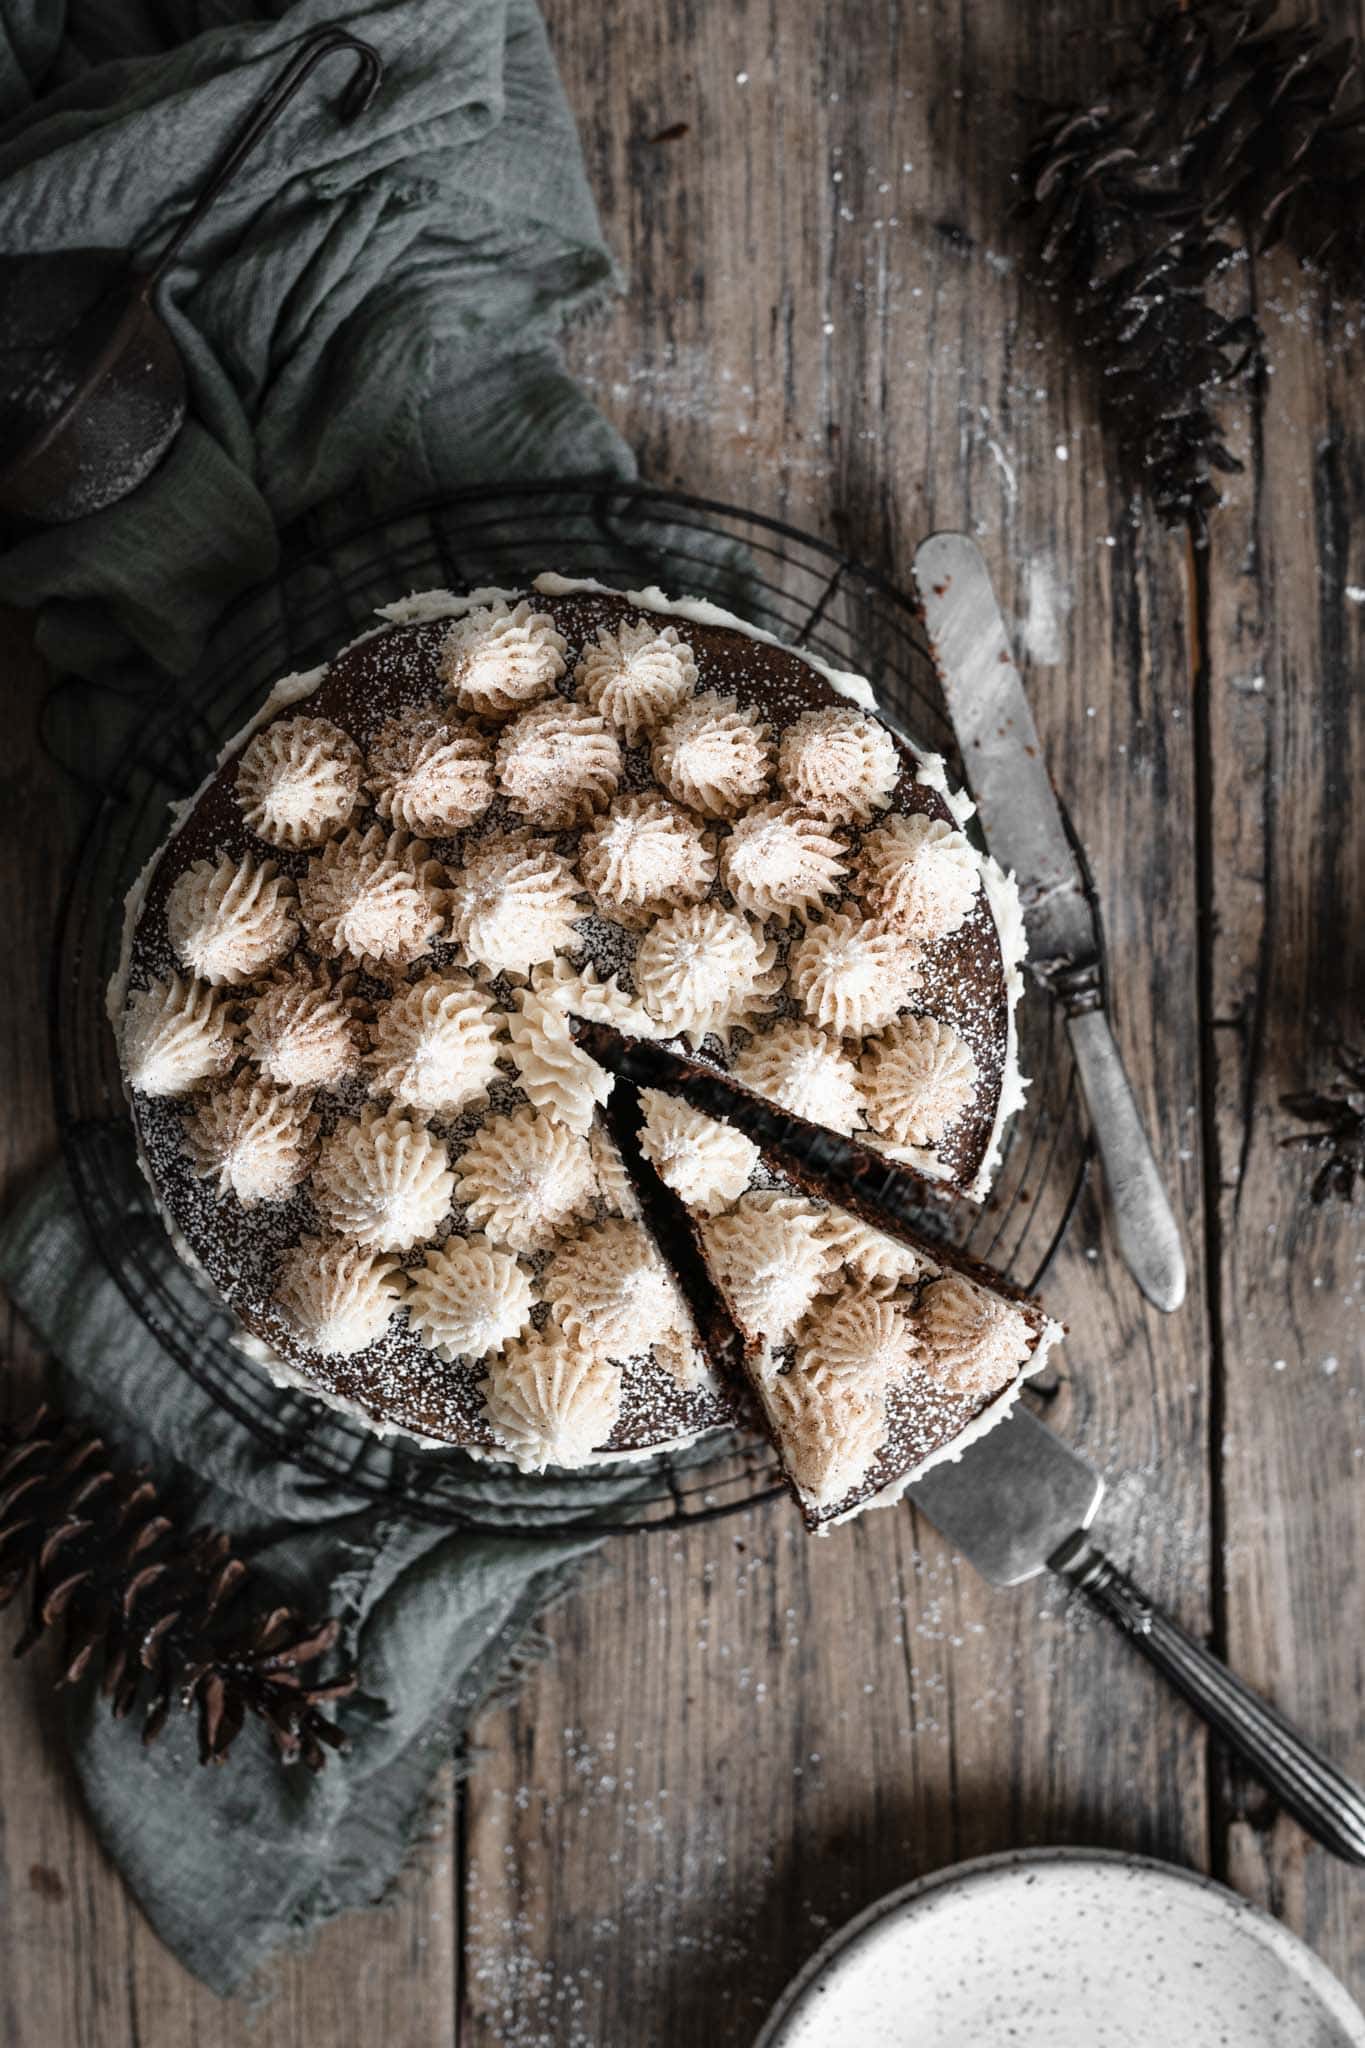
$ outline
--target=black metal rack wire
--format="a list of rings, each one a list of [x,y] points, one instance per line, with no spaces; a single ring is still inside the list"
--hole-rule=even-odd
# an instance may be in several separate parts
[[[545,568],[627,589],[649,585],[710,598],[787,642],[871,678],[888,713],[920,749],[944,755],[951,780],[961,780],[951,726],[912,602],[881,572],[791,525],[738,508],[633,482],[536,482],[449,496],[379,520],[319,514],[287,535],[279,577],[234,605],[192,676],[159,689],[139,706],[134,733],[104,783],[64,895],[52,974],[51,1036],[57,1112],[71,1180],[95,1246],[129,1304],[170,1357],[270,1451],[349,1493],[386,1502],[453,1528],[533,1535],[585,1523],[604,1531],[676,1526],[754,1505],[783,1491],[770,1449],[740,1431],[610,1468],[525,1480],[456,1451],[425,1449],[400,1437],[384,1438],[308,1394],[277,1388],[233,1346],[230,1319],[175,1258],[134,1156],[104,993],[118,957],[123,896],[166,832],[168,805],[190,795],[281,674],[310,669],[373,621],[376,607],[414,589],[524,585]],[[1021,1062],[1031,1081],[1026,1104],[1010,1126],[993,1193],[983,1208],[945,1198],[937,1223],[947,1237],[1032,1289],[1041,1281],[1062,1239],[1084,1182],[1090,1146],[1065,1033],[1048,999],[1030,983],[1020,1008]]]

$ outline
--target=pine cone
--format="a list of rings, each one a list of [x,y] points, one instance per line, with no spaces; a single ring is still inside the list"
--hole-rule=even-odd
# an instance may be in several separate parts
[[[1331,40],[1320,24],[1267,29],[1277,11],[1275,0],[1207,0],[1195,8],[1165,7],[1151,19],[1141,39],[1145,71],[1134,88],[1170,106],[1173,142],[1184,158],[1182,178],[1213,226],[1240,219],[1262,251],[1283,240],[1307,261],[1336,263],[1348,288],[1358,291],[1360,259],[1365,250],[1365,105],[1359,97],[1359,54],[1352,39]]]
[[[1182,191],[1149,167],[1156,117],[1152,109],[1101,102],[1087,110],[1057,113],[1043,129],[1023,169],[1024,210],[1038,217],[1042,271],[1073,318],[1081,345],[1096,355],[1102,372],[1101,403],[1113,432],[1124,477],[1150,494],[1159,513],[1170,523],[1188,519],[1198,540],[1206,538],[1208,514],[1222,499],[1212,474],[1241,468],[1223,442],[1209,394],[1240,375],[1254,352],[1257,328],[1247,316],[1229,320],[1207,305],[1205,293],[1234,251],[1211,234]]]
[[[1350,290],[1358,292],[1365,249],[1365,100],[1344,105],[1360,71],[1354,43],[1332,41],[1318,25],[1273,30],[1274,0],[1202,0],[1202,5],[1165,5],[1137,32],[1135,58],[1089,107],[1052,110],[1021,167],[1022,211],[1037,223],[1041,270],[1103,367],[1102,408],[1114,432],[1124,476],[1147,490],[1167,521],[1188,520],[1202,542],[1208,514],[1220,501],[1214,474],[1240,468],[1222,441],[1211,397],[1256,358],[1261,336],[1252,316],[1229,320],[1207,304],[1211,281],[1235,253],[1222,232],[1240,225],[1260,250],[1284,239],[1307,261],[1331,261]]]
[[[1365,1056],[1341,1045],[1336,1052],[1336,1063],[1342,1079],[1321,1092],[1306,1092],[1282,1097],[1281,1106],[1301,1121],[1319,1124],[1322,1128],[1292,1135],[1281,1141],[1283,1147],[1326,1152],[1328,1157],[1311,1182],[1311,1199],[1316,1206],[1333,1196],[1352,1202],[1357,1180],[1365,1181]]]
[[[319,1683],[304,1674],[336,1645],[338,1623],[307,1626],[293,1610],[282,1606],[230,1634],[225,1615],[249,1585],[250,1574],[222,1533],[202,1530],[181,1538],[146,1472],[123,1474],[111,1465],[98,1435],[39,1408],[14,1430],[0,1431],[0,1609],[8,1605],[31,1577],[30,1616],[14,1652],[23,1656],[58,1621],[65,1628],[58,1687],[81,1683],[99,1656],[102,1694],[120,1719],[147,1693],[144,1742],[159,1735],[177,1694],[183,1707],[199,1707],[201,1761],[224,1761],[249,1712],[264,1722],[285,1762],[301,1758],[315,1771],[325,1762],[324,1749],[344,1746],[339,1730],[318,1710],[355,1689],[350,1671]]]

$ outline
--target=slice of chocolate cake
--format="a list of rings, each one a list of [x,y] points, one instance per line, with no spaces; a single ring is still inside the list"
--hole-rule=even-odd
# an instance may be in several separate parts
[[[234,1311],[246,1355],[370,1424],[535,1469],[641,1454],[732,1422],[745,1399],[715,1366],[671,1254],[639,1204],[607,1117],[612,1079],[572,1042],[571,1013],[702,1050],[752,1084],[979,1198],[1019,1091],[1014,1030],[1022,927],[1012,886],[968,840],[941,771],[877,721],[868,684],[830,671],[707,605],[541,577],[529,591],[427,592],[389,607],[379,625],[311,674],[287,677],[223,757],[129,897],[123,961],[110,995],[141,1157],[177,1245]],[[755,1189],[734,1132],[692,1147],[693,1207],[731,1208]]]
[[[809,1528],[816,1529],[899,1498],[910,1482],[1002,1419],[1062,1333],[1037,1301],[981,1263],[940,1244],[917,1224],[933,1185],[854,1138],[669,1047],[628,1037],[608,1024],[578,1018],[574,1038],[600,1065],[638,1092],[643,1111],[638,1150],[692,1219],[711,1280],[724,1301],[738,1337],[737,1353]]]

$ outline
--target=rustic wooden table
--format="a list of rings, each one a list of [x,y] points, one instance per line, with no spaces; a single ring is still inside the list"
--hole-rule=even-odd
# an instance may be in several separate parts
[[[1365,342],[1362,327],[1286,264],[1238,273],[1268,327],[1273,376],[1230,413],[1246,464],[1203,560],[1147,519],[1132,525],[1106,465],[1086,381],[1023,275],[1006,174],[1028,121],[1019,94],[1064,95],[1096,62],[1074,8],[782,0],[739,6],[550,0],[548,18],[610,236],[633,282],[612,319],[573,337],[572,363],[654,477],[792,518],[905,575],[915,539],[940,524],[976,531],[1021,629],[1039,727],[1098,876],[1111,946],[1119,1037],[1186,1224],[1193,1284],[1178,1317],[1148,1313],[1118,1264],[1095,1197],[1083,1203],[1048,1292],[1071,1328],[1051,1418],[1110,1474],[1117,1549],[1171,1607],[1359,1774],[1365,1774],[1365,1436],[1360,1215],[1306,1205],[1302,1162],[1278,1149],[1281,1091],[1324,1075],[1328,1040],[1359,1026],[1365,969],[1365,845],[1355,808],[1365,773]],[[742,2048],[788,1976],[830,1930],[886,1889],[955,1859],[1013,1845],[1069,1842],[1137,1849],[1210,1871],[1283,1918],[1365,1995],[1365,1883],[1277,1817],[1121,1642],[1038,1586],[992,1594],[908,1511],[875,1515],[816,1543],[778,1506],[700,1528],[618,1540],[546,1629],[554,1651],[515,1704],[482,1717],[483,1761],[384,1913],[347,1920],[278,1972],[263,2010],[218,2003],[180,1970],[145,1927],[83,1820],[54,1730],[41,1656],[6,1676],[0,1739],[0,2036],[15,2048],[387,2047]],[[4,621],[2,1192],[17,1195],[55,1142],[45,1088],[44,975],[59,863],[34,713],[44,681],[22,618]],[[5,1398],[18,1400],[37,1363],[19,1327]]]

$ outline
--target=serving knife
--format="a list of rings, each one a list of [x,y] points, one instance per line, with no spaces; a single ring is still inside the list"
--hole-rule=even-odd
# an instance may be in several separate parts
[[[1325,1847],[1351,1863],[1365,1864],[1365,1794],[1284,1717],[1168,1615],[1107,1557],[1090,1533],[1106,1487],[1091,1465],[1023,1407],[968,1448],[959,1463],[938,1465],[908,1487],[908,1496],[949,1542],[994,1586],[1012,1586],[1051,1570],[1071,1585],[1112,1622],[1187,1700],[1294,1818]]]
[[[1118,1248],[1144,1295],[1163,1312],[1178,1309],[1186,1293],[1186,1269],[1180,1235],[1105,1012],[1097,921],[1063,820],[984,559],[970,537],[939,532],[918,547],[912,567],[930,642],[989,851],[1004,869],[1013,871],[1020,890],[1032,970],[1061,1004],[1108,1187]]]

